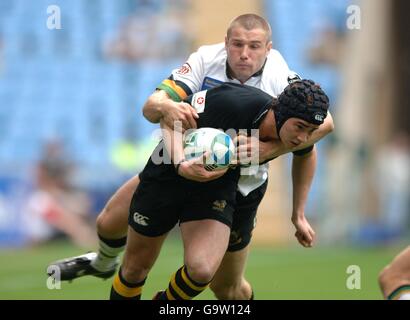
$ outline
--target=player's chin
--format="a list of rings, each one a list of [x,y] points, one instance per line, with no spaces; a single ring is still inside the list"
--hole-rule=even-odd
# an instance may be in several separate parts
[[[244,82],[246,78],[247,79],[251,78],[254,73],[253,73],[247,68],[240,68],[242,69],[238,69],[237,74],[238,74],[238,78],[243,80]]]

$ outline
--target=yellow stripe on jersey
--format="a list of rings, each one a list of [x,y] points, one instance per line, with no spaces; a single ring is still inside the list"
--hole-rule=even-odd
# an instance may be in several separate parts
[[[118,274],[117,274],[114,279],[113,283],[113,287],[116,292],[122,296],[125,297],[129,298],[137,296],[141,294],[142,290],[142,286],[133,288],[128,287],[122,283],[120,279]]]
[[[185,271],[185,265],[181,271],[181,274],[184,281],[188,286],[194,290],[201,291],[205,290],[207,288],[208,284],[201,286],[197,286],[194,284],[192,282],[188,277]]]
[[[169,94],[172,99],[178,102],[186,98],[187,94],[182,87],[178,86],[175,82],[175,81],[169,79],[165,79],[157,89],[161,89],[165,91]]]

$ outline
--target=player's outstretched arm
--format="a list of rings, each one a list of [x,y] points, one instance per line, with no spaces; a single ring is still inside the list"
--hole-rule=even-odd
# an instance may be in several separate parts
[[[315,233],[313,229],[310,225],[305,216],[305,207],[308,195],[313,179],[315,171],[317,159],[316,148],[314,147],[312,151],[302,156],[293,155],[292,170],[293,196],[293,206],[292,217],[291,219],[296,229],[295,235],[300,244],[306,247],[311,247],[315,238]]]
[[[183,102],[176,102],[171,99],[167,93],[163,90],[157,90],[149,97],[144,105],[143,110],[143,114],[145,118],[149,121],[153,123],[159,123],[161,120],[166,123],[169,128],[174,128],[174,123],[178,121],[182,122],[183,129],[197,128],[196,119],[198,119],[198,115],[196,111],[192,106],[187,103]]]
[[[289,149],[287,148],[277,140],[260,141],[258,138],[253,136],[249,137],[240,134],[235,140],[235,144],[237,145],[237,156],[238,162],[242,164],[254,163],[263,163],[273,159],[289,152]],[[329,112],[323,124],[309,136],[308,140],[296,149],[299,150],[309,147],[333,131],[334,127],[333,118]]]

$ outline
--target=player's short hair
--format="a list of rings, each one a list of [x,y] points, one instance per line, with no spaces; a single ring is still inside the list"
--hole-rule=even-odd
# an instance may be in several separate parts
[[[245,28],[246,30],[250,30],[258,28],[262,29],[266,32],[267,38],[267,42],[271,41],[272,33],[270,25],[264,18],[258,15],[254,14],[243,14],[233,19],[230,24],[227,30],[227,38],[229,39],[231,35],[232,29],[238,26]]]

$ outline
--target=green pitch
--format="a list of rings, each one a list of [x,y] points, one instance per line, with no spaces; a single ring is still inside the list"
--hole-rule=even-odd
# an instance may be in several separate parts
[[[377,282],[377,276],[381,268],[388,263],[403,247],[362,249],[354,248],[319,248],[305,249],[301,247],[279,248],[267,248],[253,247],[250,256],[247,269],[247,277],[253,285],[256,299],[382,299]],[[107,299],[111,285],[111,279],[106,281],[91,277],[80,278],[71,283],[61,282],[61,289],[47,289],[46,265],[51,261],[61,258],[81,254],[81,250],[65,242],[58,242],[35,248],[27,249],[0,250],[0,299]],[[149,276],[143,291],[143,299],[150,299],[157,290],[163,289],[167,286],[170,276],[182,263],[182,253],[180,241],[169,239],[164,247],[157,263]],[[360,289],[348,289],[346,285],[351,274],[347,274],[347,268],[352,265],[358,266],[360,270]],[[208,288],[199,298],[204,299],[214,299],[211,292]]]

